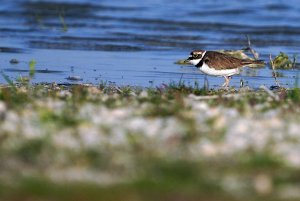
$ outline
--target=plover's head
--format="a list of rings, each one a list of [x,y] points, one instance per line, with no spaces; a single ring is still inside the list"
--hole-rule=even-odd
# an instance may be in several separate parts
[[[186,58],[186,62],[191,64],[196,65],[200,62],[204,55],[206,51],[202,50],[195,50],[191,52],[188,58],[187,60]]]

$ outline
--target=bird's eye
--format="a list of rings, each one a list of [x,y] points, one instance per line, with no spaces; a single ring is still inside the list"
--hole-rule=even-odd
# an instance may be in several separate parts
[[[194,53],[193,58],[201,58],[202,54],[195,54]]]

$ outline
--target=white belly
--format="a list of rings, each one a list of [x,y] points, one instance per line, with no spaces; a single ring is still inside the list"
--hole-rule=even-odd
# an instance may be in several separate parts
[[[200,70],[201,71],[206,74],[216,76],[230,76],[236,74],[238,74],[240,72],[239,69],[231,69],[221,70],[217,70],[213,68],[209,68],[204,62],[203,65],[199,68]]]

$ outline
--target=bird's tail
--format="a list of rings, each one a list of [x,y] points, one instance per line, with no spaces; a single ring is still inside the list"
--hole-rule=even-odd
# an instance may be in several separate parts
[[[263,66],[265,65],[265,62],[262,60],[246,60],[242,61],[242,64],[245,65],[249,65],[250,67]]]

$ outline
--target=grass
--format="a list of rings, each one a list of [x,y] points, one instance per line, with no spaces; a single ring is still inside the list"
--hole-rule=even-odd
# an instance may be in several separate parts
[[[31,179],[26,179],[21,182],[18,193],[12,192],[14,189],[8,190],[5,195],[9,198],[13,198],[13,200],[25,200],[30,199],[46,200],[44,199],[46,196],[47,200],[62,200],[66,201],[71,200],[121,200],[169,200],[180,199],[191,200],[200,200],[209,198],[203,191],[190,193],[191,192],[176,192],[176,187],[174,187],[163,189],[158,189],[155,182],[141,181],[126,185],[122,185],[107,187],[101,187],[91,184],[77,184],[59,185],[49,182],[41,180]],[[223,198],[227,199],[229,196],[225,194],[221,196],[216,195],[208,196],[212,200]]]
[[[300,140],[298,135],[292,132],[293,126],[297,126],[299,121],[300,99],[300,88],[288,89],[282,88],[272,91],[273,95],[263,89],[257,90],[234,89],[224,90],[214,90],[202,89],[196,83],[192,86],[180,82],[153,88],[144,88],[110,85],[104,82],[96,86],[75,85],[71,86],[61,86],[53,84],[35,85],[11,82],[7,85],[0,89],[0,160],[8,162],[0,164],[0,200],[161,200],[285,200],[286,196],[291,200],[300,200],[289,193],[298,186],[299,165],[295,165],[292,156],[297,155],[297,147]],[[260,186],[260,182],[268,182],[266,188]],[[246,136],[250,138],[241,143]]]
[[[292,101],[293,103],[298,104],[299,104],[300,96],[300,90],[299,88],[295,88],[293,89],[292,89],[288,91],[286,97],[287,95],[287,99]]]

